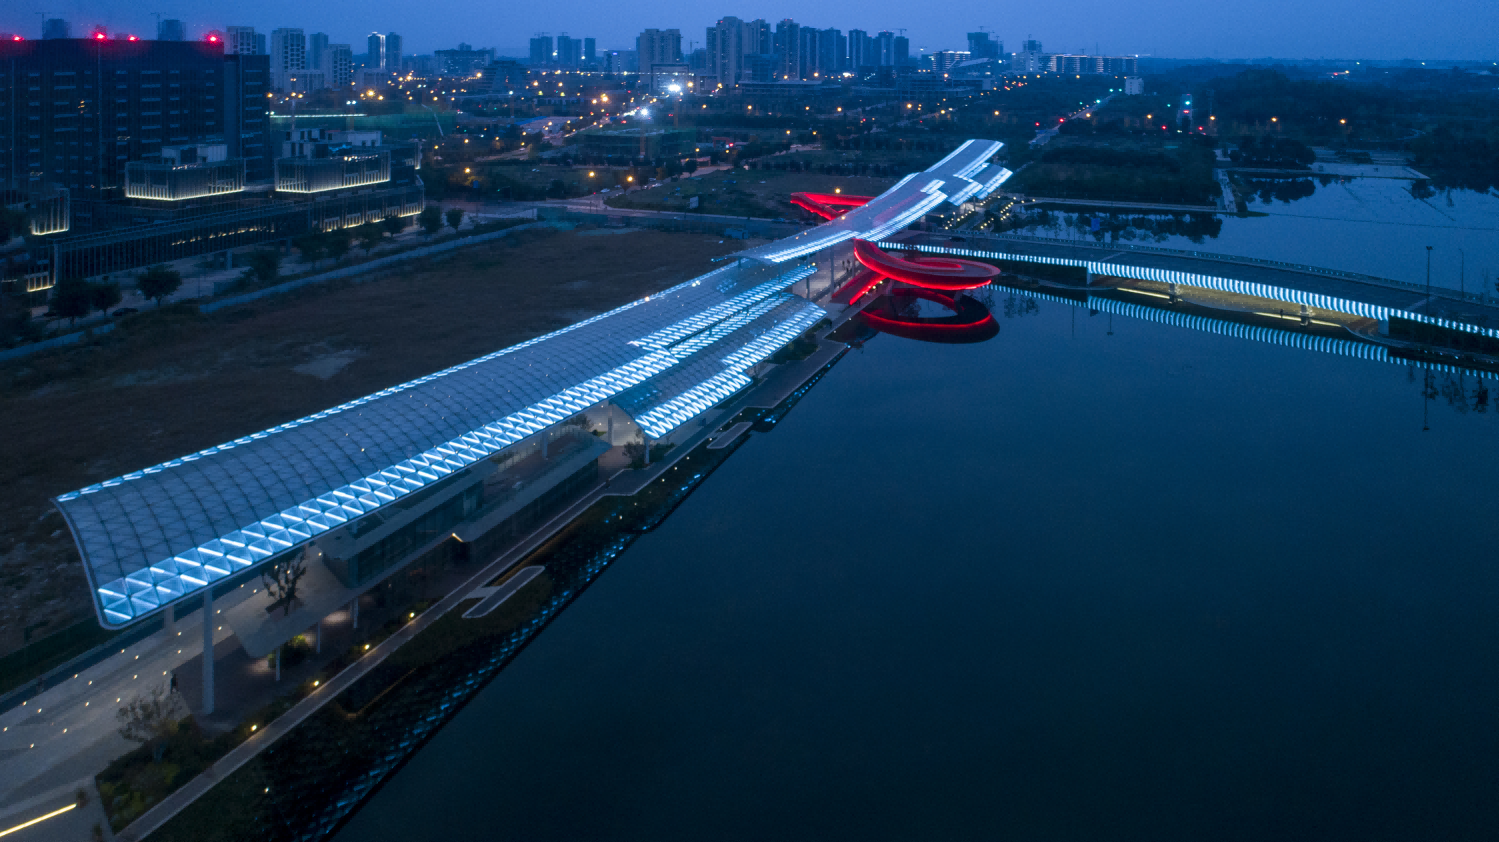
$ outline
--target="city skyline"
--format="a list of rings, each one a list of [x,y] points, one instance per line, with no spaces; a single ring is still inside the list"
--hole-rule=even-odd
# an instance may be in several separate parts
[[[1064,16],[1040,9],[977,13],[966,6],[938,7],[914,16],[908,7],[881,8],[840,2],[819,5],[814,13],[790,2],[716,7],[661,3],[627,8],[582,7],[568,17],[549,9],[518,9],[464,24],[465,16],[488,14],[480,7],[451,0],[414,17],[400,7],[369,6],[357,19],[347,9],[311,8],[278,0],[255,4],[232,2],[216,6],[209,21],[200,7],[167,5],[159,14],[92,0],[43,8],[39,0],[24,0],[0,21],[0,30],[39,37],[43,17],[67,19],[77,33],[96,26],[154,37],[158,19],[181,19],[189,39],[232,24],[254,26],[259,33],[290,27],[328,33],[333,40],[359,42],[371,31],[400,31],[406,38],[405,54],[426,54],[464,41],[522,57],[529,38],[538,32],[597,38],[599,49],[629,49],[643,28],[680,28],[686,46],[703,47],[706,29],[725,16],[773,21],[789,18],[819,27],[906,31],[913,53],[964,49],[966,32],[987,28],[1008,45],[1033,37],[1055,50],[1213,59],[1278,58],[1493,60],[1493,41],[1483,33],[1499,30],[1499,7],[1481,0],[1455,0],[1411,18],[1401,4],[1330,0],[1313,8],[1283,0],[1257,0],[1223,9],[1207,9],[1172,0],[1127,6],[1095,2],[1069,6]]]

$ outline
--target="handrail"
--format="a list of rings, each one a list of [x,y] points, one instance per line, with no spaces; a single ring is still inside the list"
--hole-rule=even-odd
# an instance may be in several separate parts
[[[1280,261],[1210,252],[1203,252],[1121,243],[1078,242],[1031,235],[1004,234],[1000,235],[963,232],[962,236],[972,239],[1021,241],[1058,246],[1079,247],[1149,253],[1286,269],[1303,273],[1331,277],[1425,293],[1427,289],[1424,285],[1352,272]],[[1434,287],[1431,291],[1444,297],[1486,304],[1491,302],[1485,293],[1462,293],[1441,287]]]

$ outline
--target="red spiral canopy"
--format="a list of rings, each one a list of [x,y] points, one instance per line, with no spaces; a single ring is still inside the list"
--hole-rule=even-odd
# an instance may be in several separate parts
[[[1001,273],[998,268],[986,263],[942,257],[918,257],[907,259],[899,258],[887,253],[866,240],[854,240],[855,257],[862,265],[879,274],[920,288],[949,291],[965,290],[984,286]]]
[[[853,208],[861,206],[871,201],[873,197],[801,192],[790,194],[790,202],[825,219],[831,220]]]

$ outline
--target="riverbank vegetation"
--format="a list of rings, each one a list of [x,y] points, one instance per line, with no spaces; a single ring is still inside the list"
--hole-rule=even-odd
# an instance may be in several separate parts
[[[1146,78],[1148,91],[1191,91],[1198,124],[1211,123],[1220,138],[1256,137],[1277,145],[1284,141],[1333,149],[1354,160],[1371,150],[1402,153],[1414,168],[1430,176],[1437,189],[1460,188],[1485,191],[1499,187],[1499,95],[1492,76],[1458,68],[1386,67],[1355,63],[1343,68],[1253,67],[1213,64],[1187,66]],[[1110,106],[1148,113],[1170,102],[1179,108],[1180,97],[1129,97]]]

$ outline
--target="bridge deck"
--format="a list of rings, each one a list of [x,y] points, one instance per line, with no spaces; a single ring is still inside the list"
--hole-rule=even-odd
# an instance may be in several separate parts
[[[1034,257],[1097,262],[1229,278],[1331,296],[1488,327],[1499,326],[1499,298],[1470,294],[1464,301],[1456,291],[1433,287],[1429,311],[1425,287],[1398,281],[1290,265],[1279,265],[1242,258],[1148,248],[1134,248],[1120,244],[1044,242],[1040,238],[978,235],[964,232],[964,241],[950,242],[946,235],[924,234],[909,238],[908,242],[1003,252]]]

